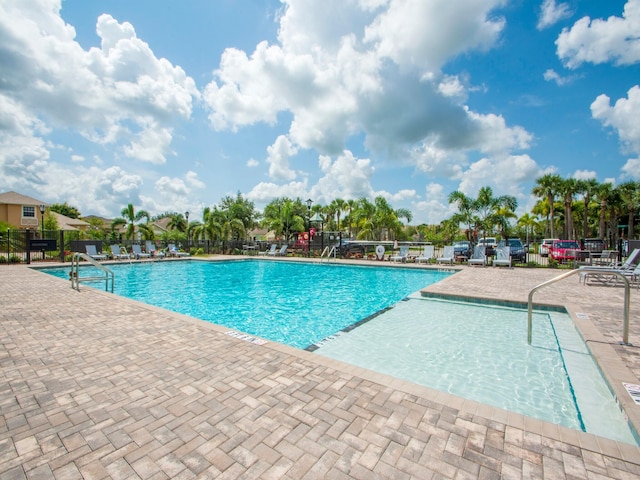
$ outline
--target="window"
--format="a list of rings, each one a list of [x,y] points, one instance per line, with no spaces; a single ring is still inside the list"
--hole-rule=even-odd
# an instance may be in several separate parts
[[[33,206],[23,206],[22,209],[22,216],[25,217],[35,217],[35,207]]]

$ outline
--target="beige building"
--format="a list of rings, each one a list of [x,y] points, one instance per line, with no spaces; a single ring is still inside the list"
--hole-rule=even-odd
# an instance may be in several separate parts
[[[11,191],[0,194],[0,221],[3,221],[18,229],[36,229],[40,227],[43,217],[43,210],[49,205],[40,200]]]

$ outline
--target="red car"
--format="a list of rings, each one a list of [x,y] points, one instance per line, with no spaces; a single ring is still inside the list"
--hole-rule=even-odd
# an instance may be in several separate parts
[[[567,240],[555,240],[549,250],[549,256],[555,260],[559,262],[563,262],[566,260],[574,260],[579,257],[580,253],[580,247],[577,241]]]

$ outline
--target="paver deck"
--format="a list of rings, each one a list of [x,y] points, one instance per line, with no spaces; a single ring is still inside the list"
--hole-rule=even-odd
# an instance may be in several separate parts
[[[44,478],[77,479],[293,478],[418,479],[445,478],[640,478],[640,449],[480,404],[272,342],[260,346],[225,334],[228,329],[88,288],[75,292],[66,281],[20,266],[1,266],[0,275],[0,479]],[[536,293],[536,302],[569,305],[570,311],[589,313],[579,324],[609,379],[640,383],[640,348],[618,345],[622,330],[622,289],[580,285],[576,276]],[[558,274],[557,270],[464,268],[458,273],[428,288],[428,292],[525,301],[530,288]],[[630,344],[640,345],[640,291],[632,291]],[[640,409],[616,390],[635,423]]]

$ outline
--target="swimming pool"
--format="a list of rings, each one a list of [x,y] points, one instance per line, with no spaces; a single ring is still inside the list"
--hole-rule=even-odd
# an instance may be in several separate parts
[[[238,260],[221,262],[188,261],[127,263],[111,265],[116,277],[114,292],[120,295],[225,326],[235,330],[300,348],[321,344],[318,353],[481,402],[558,424],[632,443],[633,437],[598,370],[580,367],[585,359],[593,363],[567,314],[536,311],[534,321],[534,346],[529,349],[526,343],[526,310],[467,305],[453,307],[445,302],[430,303],[411,294],[453,273],[428,269],[389,268],[278,261]],[[68,268],[45,270],[64,279],[68,277]],[[595,420],[599,416],[614,427],[601,428]],[[347,335],[338,333],[360,322],[360,326]],[[81,276],[92,275],[91,267],[84,267]],[[436,372],[437,384],[426,374]],[[607,412],[600,415],[597,408]]]
[[[125,263],[109,265],[115,274],[114,290],[116,294],[268,339],[303,349],[338,331],[390,306],[416,291],[449,276],[453,272],[424,269],[382,268],[329,264],[252,260],[209,262],[202,261]],[[69,267],[44,270],[59,277],[68,278]],[[97,275],[98,271],[88,266],[82,267],[81,276]],[[98,288],[105,288],[103,282],[94,284]]]

